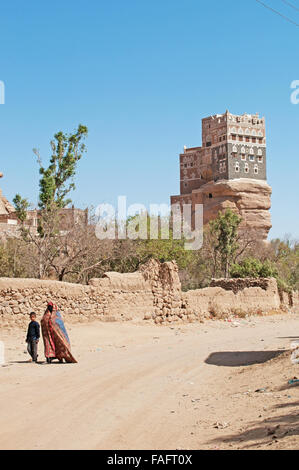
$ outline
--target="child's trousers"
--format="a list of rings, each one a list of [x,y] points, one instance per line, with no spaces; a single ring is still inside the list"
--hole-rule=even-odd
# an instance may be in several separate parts
[[[27,344],[27,348],[28,352],[32,358],[32,360],[36,362],[37,361],[37,357],[38,341],[36,340],[29,340]]]

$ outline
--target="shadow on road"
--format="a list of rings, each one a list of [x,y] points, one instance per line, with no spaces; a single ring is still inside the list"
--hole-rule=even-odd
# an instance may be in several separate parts
[[[274,351],[239,351],[217,352],[211,353],[205,361],[205,363],[218,366],[234,367],[247,366],[251,366],[249,365],[264,363],[286,352],[283,350],[276,350]]]
[[[295,339],[299,340],[299,336],[286,336],[282,337],[276,337],[279,339]]]
[[[245,449],[255,448],[264,445],[270,445],[275,441],[281,443],[284,438],[292,436],[298,436],[299,432],[299,421],[297,411],[297,403],[292,403],[287,406],[293,406],[295,410],[285,415],[280,415],[272,418],[264,419],[260,422],[255,422],[244,431],[233,434],[222,436],[221,439],[214,439],[209,443],[218,443],[223,442],[232,444],[233,443],[241,445]]]
[[[9,364],[31,364],[32,362],[33,361],[25,360],[23,361],[10,361]]]

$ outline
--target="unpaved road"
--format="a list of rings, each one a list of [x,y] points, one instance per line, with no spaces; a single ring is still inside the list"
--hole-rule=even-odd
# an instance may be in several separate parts
[[[282,353],[299,334],[299,315],[289,315],[240,320],[238,325],[217,321],[171,328],[127,323],[102,323],[98,322],[67,325],[71,340],[73,353],[79,364],[32,364],[25,353],[24,332],[19,330],[0,331],[0,339],[5,343],[6,365],[0,368],[0,449],[182,449],[297,448],[299,441],[298,411],[299,387],[287,385],[288,379],[299,374],[298,367],[291,364],[288,353]],[[39,347],[39,360],[44,361],[42,341]]]

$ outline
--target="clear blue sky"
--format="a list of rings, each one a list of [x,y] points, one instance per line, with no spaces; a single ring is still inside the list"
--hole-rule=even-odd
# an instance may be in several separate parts
[[[50,154],[49,141],[57,130],[71,131],[81,122],[89,127],[88,152],[78,166],[77,190],[72,196],[74,203],[81,208],[105,202],[115,203],[118,195],[127,195],[129,203],[168,203],[170,195],[179,194],[179,174],[178,155],[184,147],[201,145],[201,119],[211,114],[224,112],[227,108],[233,113],[259,113],[267,118],[268,180],[273,188],[272,209],[273,228],[270,237],[290,235],[299,239],[298,204],[298,153],[299,107],[290,103],[291,81],[299,79],[298,41],[299,29],[268,10],[254,0],[113,0],[61,1],[11,0],[1,4],[0,25],[0,79],[6,84],[6,104],[0,106],[0,170],[6,174],[0,186],[11,201],[17,191],[36,204],[38,188],[38,168],[31,148],[38,147],[45,162]],[[299,23],[299,12],[289,7],[280,0],[263,1]],[[299,8],[299,0],[290,1]]]

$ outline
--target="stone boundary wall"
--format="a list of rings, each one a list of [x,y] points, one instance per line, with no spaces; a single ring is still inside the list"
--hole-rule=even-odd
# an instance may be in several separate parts
[[[215,317],[220,318],[225,317],[231,314],[239,316],[243,316],[253,314],[266,314],[285,309],[289,307],[288,297],[284,299],[284,304],[282,305],[275,278],[269,279],[228,279],[213,280],[211,287],[186,292],[186,298],[190,308],[194,311],[195,315],[201,317]]]
[[[188,320],[186,313],[186,308],[182,307],[182,295],[177,266],[174,262],[165,263],[151,260],[134,273],[124,274],[108,272],[100,279],[92,279],[89,286],[49,280],[0,278],[0,326],[8,326],[11,322],[22,325],[28,321],[28,314],[32,311],[36,311],[39,320],[45,311],[47,303],[50,300],[58,306],[63,316],[69,319],[100,319],[104,321],[139,320],[153,320],[157,323],[174,320],[174,316]]]
[[[88,320],[99,319],[103,321],[145,320],[164,325],[176,322],[180,323],[198,321],[212,316],[221,317],[231,314],[243,314],[266,313],[290,307],[290,299],[288,295],[280,298],[275,279],[247,280],[249,279],[213,280],[211,287],[182,293],[176,262],[161,263],[151,259],[135,273],[123,274],[113,272],[107,273],[100,279],[92,279],[88,286],[48,280],[26,279],[0,278],[0,327],[15,324],[23,325],[28,323],[28,314],[32,311],[36,311],[39,321],[42,316],[49,300],[53,301],[67,320]],[[292,306],[299,307],[298,292],[292,298]]]
[[[271,285],[271,280],[267,278],[232,278],[228,279],[224,278],[218,279],[212,279],[210,287],[220,287],[225,290],[233,291],[235,294],[247,288],[258,287],[264,290],[268,290]]]

